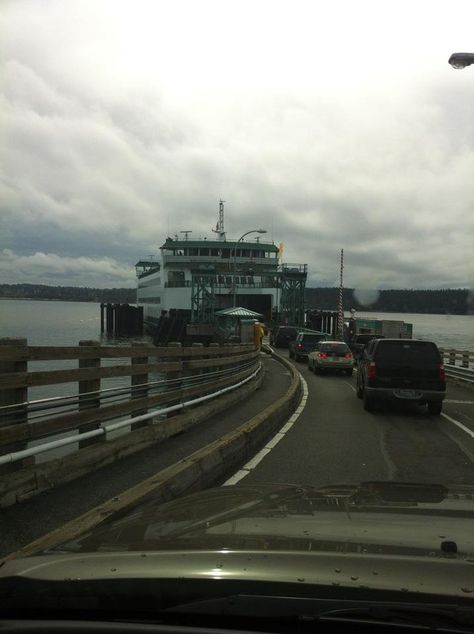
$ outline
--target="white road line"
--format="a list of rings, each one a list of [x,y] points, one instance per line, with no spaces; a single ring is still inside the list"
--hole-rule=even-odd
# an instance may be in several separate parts
[[[236,473],[225,482],[224,482],[222,486],[229,486],[234,485],[250,473],[273,448],[283,439],[285,435],[291,428],[303,411],[307,401],[308,395],[308,387],[306,382],[300,372],[300,379],[303,391],[303,396],[297,409],[286,423],[262,449]]]
[[[441,413],[442,418],[443,417],[461,429],[474,439],[474,431],[473,431],[464,425],[460,422],[454,419],[448,415],[444,413]]]
[[[450,399],[446,399],[442,402],[446,403],[457,404],[466,404],[473,405],[474,403],[474,401],[470,400],[458,400]]]

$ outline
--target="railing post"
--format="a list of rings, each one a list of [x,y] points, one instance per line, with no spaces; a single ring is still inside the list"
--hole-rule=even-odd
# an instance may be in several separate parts
[[[100,405],[100,399],[101,379],[81,380],[78,383],[79,405],[79,410],[99,409]],[[101,364],[100,353],[100,342],[93,340],[83,340],[78,342],[80,347],[86,346],[89,347],[93,346],[98,348],[97,353],[97,358],[89,358],[83,359],[79,358],[79,369],[90,368],[99,368]],[[104,441],[104,437],[97,437],[84,440],[79,442],[79,449]],[[93,430],[99,427],[100,422],[92,422],[82,426],[79,433],[82,433]]]
[[[205,345],[201,342],[195,342],[193,343],[192,344],[192,348],[198,348],[203,349]],[[208,368],[200,368],[196,374],[200,375],[205,373],[208,372]],[[194,360],[201,360],[207,358],[204,356],[198,355],[200,356],[192,356],[191,358]],[[195,370],[190,373],[194,374]]]
[[[149,377],[148,373],[143,373],[145,374],[131,375],[131,400],[145,398],[148,396],[148,387],[142,385],[148,383]],[[131,357],[131,363],[132,367],[139,364],[148,364],[148,356],[143,357]],[[147,413],[148,409],[147,407],[132,411],[131,417],[138,416]],[[142,421],[137,423],[133,423],[131,426],[131,431],[147,425],[149,421]],[[134,343],[133,347],[147,347],[147,343]]]
[[[462,351],[462,367],[467,368],[469,368],[469,360],[470,354],[469,356],[469,351]]]
[[[450,350],[449,353],[449,364],[454,365],[456,364],[456,350]]]
[[[212,350],[213,349],[220,348],[220,344],[215,342],[209,344],[209,348]],[[221,366],[213,366],[212,371],[214,372],[218,372],[221,370]],[[219,356],[214,357],[214,356],[208,358],[215,358],[217,361],[218,357]],[[210,368],[207,370],[209,371],[212,369]]]
[[[182,377],[182,371],[167,371],[167,380],[178,379]],[[172,384],[168,384],[167,389],[172,390],[179,390],[182,386],[182,382],[175,380]],[[170,348],[182,348],[182,342],[168,342],[167,346]],[[179,403],[182,399],[176,399],[176,400],[169,402],[168,405],[174,405]],[[180,357],[171,357],[167,359],[170,361],[176,361],[183,358],[182,356]],[[171,412],[166,415],[168,418],[176,414],[175,412]]]
[[[7,426],[15,424],[22,424],[27,423],[27,406],[19,404],[26,403],[28,396],[28,390],[25,375],[25,381],[23,386],[0,390],[0,406],[6,406],[18,404],[20,405],[4,414],[0,414],[0,426]],[[27,372],[27,362],[26,358],[27,352],[27,338],[0,338],[0,346],[13,346],[18,348],[19,357],[23,356],[24,359],[9,361],[0,361],[0,373],[10,373]],[[14,471],[31,464],[34,464],[35,460],[34,456],[17,462],[0,466],[0,473],[4,473]],[[4,454],[22,450],[27,448],[28,442],[16,442],[9,445],[5,445],[0,450],[0,454]]]

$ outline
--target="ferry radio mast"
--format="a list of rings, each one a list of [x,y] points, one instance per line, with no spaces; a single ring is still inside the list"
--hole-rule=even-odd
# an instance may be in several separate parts
[[[218,234],[219,236],[219,240],[225,240],[224,219],[224,200],[220,200],[219,203],[219,219],[218,221],[215,229],[212,229],[213,232]]]
[[[338,335],[341,341],[343,340],[344,336],[344,322],[343,299],[343,281],[344,259],[344,251],[345,250],[341,249],[340,264],[340,280],[339,293],[338,316]]]

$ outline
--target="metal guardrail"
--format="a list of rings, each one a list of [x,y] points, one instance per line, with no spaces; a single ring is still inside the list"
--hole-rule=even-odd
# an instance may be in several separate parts
[[[114,423],[105,424],[101,423],[98,428],[81,434],[74,433],[68,437],[50,441],[18,451],[5,454],[0,456],[0,465],[9,464],[55,449],[84,441],[84,439],[96,438],[102,436],[107,440],[108,434],[121,429],[126,428],[135,423],[146,421],[152,421],[153,418],[182,410],[186,407],[197,405],[236,389],[242,386],[254,378],[261,370],[262,365],[259,360],[253,373],[242,380],[238,380],[236,383],[200,397],[186,400],[182,399],[179,403],[171,406],[154,409],[144,414]]]
[[[455,378],[462,381],[474,384],[474,369],[457,366],[449,364],[445,364],[446,375],[451,378]]]

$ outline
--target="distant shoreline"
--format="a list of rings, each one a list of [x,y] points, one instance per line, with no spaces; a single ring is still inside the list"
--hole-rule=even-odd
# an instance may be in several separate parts
[[[348,312],[353,307],[357,313],[369,313],[374,316],[380,313],[394,314],[471,315],[474,309],[474,297],[469,289],[393,289],[364,291],[366,301],[355,288],[344,288],[342,302]],[[60,301],[101,304],[111,303],[137,305],[137,288],[101,288],[70,286],[55,286],[26,284],[0,284],[0,297],[7,300],[52,301]],[[337,287],[305,287],[305,310],[337,310],[340,292]]]
[[[362,314],[369,313],[375,315],[382,313],[385,314],[421,315],[433,315],[450,317],[451,316],[474,316],[472,313],[460,313],[438,312],[423,312],[411,310],[411,311],[394,310],[372,309],[366,308],[368,309],[357,309],[355,312],[355,316]],[[102,303],[128,303],[132,305],[136,305],[136,302],[105,302],[97,300],[75,299],[70,298],[66,299],[58,298],[17,297],[7,296],[0,296],[0,300],[15,301],[28,301],[49,302],[86,303],[91,303],[100,305]],[[349,309],[344,309],[345,314],[349,312]]]
[[[0,300],[17,301],[35,301],[58,302],[69,302],[90,303],[94,303],[98,304],[103,303],[97,300],[89,300],[77,299],[49,298],[25,297],[0,296]]]

